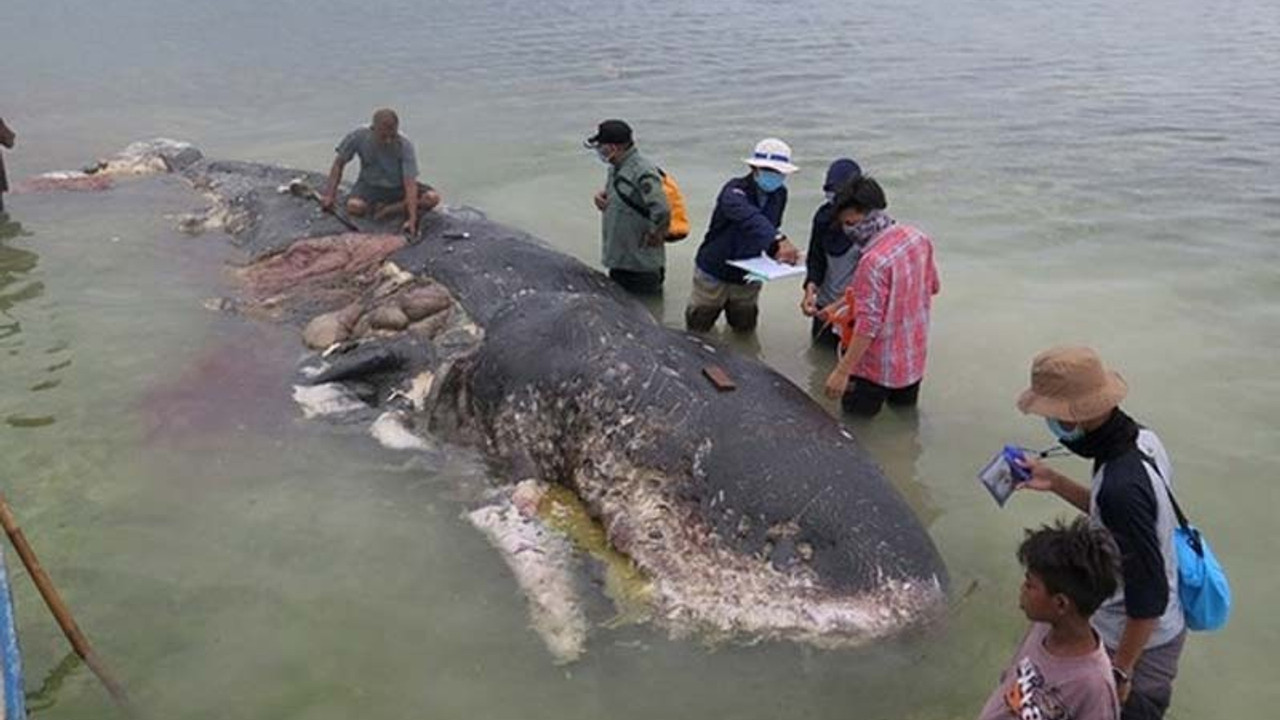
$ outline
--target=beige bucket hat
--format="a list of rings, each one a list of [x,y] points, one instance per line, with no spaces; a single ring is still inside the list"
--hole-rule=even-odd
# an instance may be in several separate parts
[[[1033,361],[1031,372],[1031,387],[1024,391],[1016,401],[1020,412],[1072,422],[1078,422],[1102,416],[1120,404],[1127,394],[1127,385],[1120,375],[1105,368],[1098,354],[1089,347],[1056,347],[1041,353]]]

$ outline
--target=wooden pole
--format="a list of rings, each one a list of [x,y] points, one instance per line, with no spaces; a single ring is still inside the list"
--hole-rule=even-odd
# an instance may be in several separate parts
[[[319,193],[302,179],[297,177],[287,185],[290,194],[317,202],[323,208],[323,202]],[[361,232],[359,227],[343,212],[336,207],[323,210],[337,219],[346,227],[353,232]]]
[[[71,614],[25,537],[4,496],[0,492],[0,522],[45,602],[74,650],[99,679],[113,699],[130,717],[137,717],[124,689],[97,656]]]

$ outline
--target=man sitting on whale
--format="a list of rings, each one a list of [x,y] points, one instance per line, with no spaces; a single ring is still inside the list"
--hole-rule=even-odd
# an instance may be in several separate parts
[[[358,154],[360,161],[360,171],[356,182],[346,200],[346,212],[355,217],[371,215],[376,221],[402,213],[407,215],[403,228],[407,232],[416,232],[419,211],[430,211],[440,203],[440,195],[430,186],[419,182],[416,154],[412,143],[398,132],[398,116],[393,110],[384,108],[375,112],[370,126],[356,129],[347,134],[336,149],[337,155],[332,166],[325,189],[321,196],[321,205],[330,211],[336,203],[338,189],[345,166]]]

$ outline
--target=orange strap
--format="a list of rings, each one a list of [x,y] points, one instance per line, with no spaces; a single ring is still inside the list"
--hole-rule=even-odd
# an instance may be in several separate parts
[[[820,311],[819,315],[825,322],[824,327],[831,327],[839,339],[840,350],[846,350],[851,345],[854,333],[855,318],[853,290],[849,288],[845,292],[843,297]]]

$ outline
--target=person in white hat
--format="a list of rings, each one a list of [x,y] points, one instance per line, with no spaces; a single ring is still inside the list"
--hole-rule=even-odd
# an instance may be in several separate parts
[[[1070,451],[1093,462],[1094,475],[1088,488],[1037,460],[1028,459],[1031,478],[1017,487],[1055,493],[1112,533],[1121,551],[1123,587],[1096,611],[1091,621],[1112,657],[1117,690],[1122,706],[1122,720],[1161,719],[1169,706],[1186,630],[1178,593],[1178,571],[1174,537],[1177,520],[1166,484],[1172,482],[1172,469],[1167,451],[1155,433],[1142,426],[1118,407],[1129,389],[1120,375],[1107,369],[1095,351],[1085,347],[1057,347],[1039,354],[1032,363],[1030,387],[1019,396],[1017,406],[1022,412],[1043,417],[1052,436]]]
[[[780,229],[787,200],[786,178],[799,169],[792,161],[791,149],[784,141],[768,137],[757,144],[751,156],[743,161],[752,169],[749,174],[729,180],[721,190],[705,237],[697,252],[692,293],[686,311],[686,325],[689,330],[703,332],[711,330],[723,310],[731,328],[741,331],[754,331],[758,318],[759,283],[749,283],[745,271],[728,264],[728,260],[744,260],[767,254],[780,262],[795,264],[799,261],[799,251]]]

